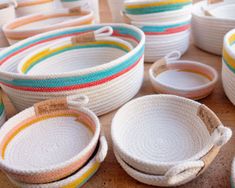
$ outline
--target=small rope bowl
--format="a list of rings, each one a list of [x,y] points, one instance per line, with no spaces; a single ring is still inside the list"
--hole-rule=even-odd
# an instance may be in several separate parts
[[[136,95],[142,84],[143,80],[144,68],[143,64],[144,60],[144,55],[145,35],[141,30],[133,26],[125,24],[99,24],[97,25],[90,25],[56,30],[40,34],[21,41],[1,51],[0,56],[0,85],[4,92],[7,94],[18,111],[20,111],[31,106],[37,102],[55,97],[61,97],[79,94],[83,94],[89,97],[90,101],[88,105],[89,108],[98,115],[101,115],[109,112],[119,107]],[[63,39],[70,37],[76,37],[77,39],[84,40],[93,38],[94,40],[95,31],[107,26],[111,26],[113,30],[111,37],[116,37],[126,41],[132,45],[133,49],[124,55],[104,64],[88,68],[86,71],[82,70],[78,70],[75,72],[68,72],[61,74],[33,75],[27,75],[18,73],[17,70],[18,65],[25,56],[40,48],[44,45],[48,45]]]
[[[235,59],[235,47],[234,43],[235,39],[235,30],[233,29],[225,35],[224,40],[223,51],[222,64],[222,80],[223,86],[225,93],[231,102],[235,105],[235,88],[234,90],[235,84],[234,85],[235,78],[235,63],[234,65]]]
[[[192,99],[197,100],[201,99],[209,95],[213,90],[218,80],[218,74],[216,70],[210,66],[194,61],[183,60],[179,60],[182,54],[178,51],[173,51],[163,58],[153,64],[149,70],[149,74],[150,80],[154,89],[156,93],[171,94],[176,95]]]
[[[153,0],[149,1],[143,0],[139,1],[133,0],[128,0],[124,2],[124,12],[131,20],[140,21],[159,21],[159,20],[163,21],[175,19],[182,17],[182,16],[190,14],[190,9],[192,4],[192,0],[186,0],[182,1],[180,0],[174,1],[170,0],[164,1],[166,0]]]
[[[83,106],[88,103],[88,97],[81,95],[75,95],[64,98],[57,98],[37,103],[32,107],[21,112],[9,119],[0,129],[0,149],[1,153],[0,162],[0,168],[11,178],[20,182],[37,184],[53,182],[69,176],[75,172],[85,164],[94,152],[98,142],[100,134],[100,124],[96,115],[91,111]]]
[[[38,34],[62,28],[71,27],[90,24],[94,23],[95,15],[94,17],[94,12],[91,10],[87,10],[83,9],[80,7],[73,7],[75,8],[67,9],[56,9],[52,11],[48,12],[44,12],[31,14],[27,16],[21,17],[11,21],[4,25],[3,30],[10,44],[13,44],[19,41]]]
[[[63,40],[38,49],[34,52],[25,57],[18,65],[18,72],[22,74],[35,75],[44,75],[57,73],[57,74],[61,73],[72,72],[79,70],[84,70],[107,63],[116,59],[124,55],[132,50],[133,48],[131,44],[123,40],[116,37],[109,37],[108,35],[113,33],[112,27],[105,27],[96,31],[95,40],[91,39],[91,41],[84,42],[80,42],[76,37],[67,38]],[[107,37],[103,34],[98,34],[99,32],[103,32],[104,30],[108,30]]]
[[[193,5],[192,16],[192,34],[194,39],[195,45],[201,49],[214,54],[218,55],[222,55],[223,41],[225,34],[231,30],[235,28],[235,19],[230,19],[214,17],[207,14],[204,7],[207,6],[207,5],[209,1],[204,0],[196,3]],[[226,0],[226,3],[234,3],[234,1],[232,0]],[[212,5],[216,5],[216,3]]]
[[[41,12],[46,11],[50,11],[54,10],[55,6],[55,1],[53,0],[10,0],[13,1],[15,4],[16,9],[16,13],[17,17],[19,17],[27,15]]]
[[[171,186],[183,184],[191,180],[204,172],[217,155],[220,149],[231,137],[232,133],[229,128],[224,127],[216,115],[206,106],[195,101],[185,98],[172,95],[150,95],[135,99],[121,107],[113,118],[111,129],[111,136],[114,149],[122,161],[123,161],[138,172],[156,177],[150,185]],[[142,182],[147,183],[141,179],[138,180]]]
[[[107,142],[104,136],[100,136],[99,142],[95,151],[91,157],[86,164],[72,175],[67,177],[62,180],[57,181],[52,183],[44,184],[25,184],[27,183],[18,182],[10,178],[10,181],[16,186],[22,188],[53,188],[64,187],[75,188],[80,187],[86,183],[97,171],[104,160],[107,154],[108,147]]]

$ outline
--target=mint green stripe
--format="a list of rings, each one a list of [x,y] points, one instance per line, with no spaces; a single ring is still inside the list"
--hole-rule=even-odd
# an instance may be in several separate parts
[[[187,2],[185,3],[179,3],[167,5],[155,6],[151,7],[137,8],[126,8],[125,10],[127,14],[139,15],[144,14],[158,13],[168,11],[172,11],[180,9],[187,5],[193,4],[191,2]]]
[[[79,188],[83,186],[93,175],[97,172],[99,168],[97,168],[94,172],[89,175],[81,184],[76,187]]]
[[[85,46],[76,46],[65,48],[56,52],[50,54],[45,56],[31,64],[27,69],[25,73],[27,73],[36,65],[45,60],[49,58],[57,55],[67,51],[79,49],[90,48],[94,48],[101,47],[99,48],[103,47],[101,48],[109,47],[119,49],[125,52],[127,52],[129,51],[119,46],[111,44],[89,44]]]
[[[223,58],[225,57],[222,58],[224,63],[225,63],[225,66],[226,64],[228,68],[234,73],[235,73],[235,69]]]
[[[4,110],[4,106],[3,103],[0,103],[0,116],[2,114]]]

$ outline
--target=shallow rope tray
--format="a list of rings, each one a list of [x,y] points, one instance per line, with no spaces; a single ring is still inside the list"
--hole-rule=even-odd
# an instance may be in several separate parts
[[[27,38],[41,33],[58,29],[63,28],[84,25],[91,24],[93,23],[95,18],[94,15],[93,11],[87,10],[83,10],[83,9],[79,7],[74,7],[76,8],[66,9],[56,9],[52,11],[48,12],[44,12],[21,17],[11,21],[4,25],[3,30],[10,44],[14,44],[14,43]]]
[[[15,9],[13,4],[7,3],[0,3],[0,48],[3,47],[9,46],[9,44],[5,36],[3,31],[2,30],[3,25],[15,19]]]
[[[217,154],[222,146],[229,140],[232,134],[231,130],[223,126],[219,119],[209,108],[204,105],[189,99],[172,95],[150,95],[135,99],[123,106],[116,114],[112,122],[111,134],[114,150],[122,160],[130,167],[141,174],[152,175],[152,181],[147,182],[133,174],[132,177],[144,183],[160,186],[171,186],[183,184],[191,180],[199,175],[206,170]]]
[[[235,28],[235,19],[232,19],[220,18],[207,15],[203,7],[207,6],[207,1],[204,0],[193,5],[192,20],[192,32],[195,44],[201,49],[214,54],[221,55],[222,53],[223,39],[225,34],[230,30]],[[226,0],[227,3],[234,3],[234,0]]]
[[[104,160],[107,154],[108,147],[107,142],[104,136],[101,136],[99,143],[96,150],[87,163],[80,169],[74,173],[74,174],[63,179],[52,183],[44,184],[28,184],[20,182],[14,181],[16,180],[10,179],[12,183],[18,187],[25,188],[73,188],[77,188],[83,186],[97,171]]]
[[[18,110],[21,110],[31,106],[35,103],[53,97],[73,95],[78,93],[86,95],[90,98],[89,108],[98,115],[106,113],[117,108],[132,98],[138,91],[142,85],[144,69],[143,64],[143,58],[145,39],[144,33],[136,27],[124,24],[116,24],[108,25],[103,24],[99,25],[94,25],[71,28],[53,31],[38,35],[19,42],[3,50],[0,55],[0,81],[2,89],[6,92]],[[67,37],[76,36],[95,31],[105,26],[111,26],[113,29],[112,37],[118,37],[131,43],[133,47],[133,50],[118,58],[108,63],[82,70],[75,73],[55,74],[50,74],[41,76],[33,75],[25,75],[17,73],[17,67],[21,60],[28,54],[32,52],[40,46],[49,44]]]
[[[224,90],[227,96],[234,105],[235,105],[235,30],[233,29],[225,35],[224,40],[223,54],[222,63],[222,81]]]
[[[4,124],[0,130],[0,150],[1,154],[0,161],[0,168],[11,178],[21,182],[30,183],[46,183],[59,180],[68,176],[75,172],[85,164],[95,150],[100,134],[100,124],[96,115],[92,111],[82,106],[88,103],[88,98],[84,96],[75,95],[64,98],[57,98],[35,104],[34,107],[29,108],[12,117]]]
[[[155,91],[159,93],[172,94],[196,100],[201,99],[209,95],[213,90],[218,80],[218,75],[217,71],[213,68],[207,65],[203,64],[199,62],[186,60],[179,60],[182,54],[178,51],[174,51],[169,54],[163,58],[153,64],[149,70],[149,74],[150,80]]]
[[[91,41],[86,43],[80,43],[76,41],[76,37],[69,38],[64,40],[53,43],[47,46],[40,48],[31,54],[27,56],[19,63],[18,68],[18,72],[23,74],[34,75],[44,75],[56,73],[77,72],[75,71],[89,68],[107,63],[116,59],[124,55],[132,50],[132,45],[125,41],[116,37],[100,36],[97,34],[95,41]],[[112,34],[112,27],[107,27],[109,28],[104,27],[104,29],[108,29],[110,30],[109,34]]]
[[[14,2],[15,2],[16,9],[16,13],[17,17],[19,17],[27,15],[41,12],[46,11],[50,11],[54,9],[55,7],[54,0],[10,0]]]

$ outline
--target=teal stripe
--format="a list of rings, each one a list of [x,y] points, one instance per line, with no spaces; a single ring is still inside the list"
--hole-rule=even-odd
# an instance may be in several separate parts
[[[125,52],[128,52],[128,50],[126,50],[123,48],[119,46],[111,44],[88,44],[90,45],[82,46],[75,46],[66,48],[50,54],[45,56],[42,58],[36,61],[28,67],[27,71],[25,72],[27,73],[36,65],[41,62],[51,57],[55,56],[59,54],[67,51],[79,49],[90,48],[95,48],[99,47],[102,48],[100,47],[104,48],[107,47],[119,49]]]
[[[97,81],[116,74],[132,65],[133,64],[143,55],[144,51],[144,47],[142,47],[136,54],[134,57],[131,57],[122,63],[115,66],[111,68],[97,72],[92,73],[80,76],[76,76],[63,78],[43,79],[37,80],[29,80],[17,79],[9,81],[10,80],[5,80],[1,78],[0,81],[11,85],[18,86],[30,87],[43,88],[49,88],[60,87],[77,85],[81,84],[85,84],[91,82]]]
[[[190,21],[185,21],[187,22],[183,22],[178,24],[174,24],[163,26],[144,26],[140,28],[145,32],[164,32],[165,30],[178,27],[190,24],[192,22]]]
[[[4,110],[4,106],[3,103],[0,103],[0,116],[2,114]]]
[[[184,6],[192,4],[191,2],[186,2],[184,3],[179,3],[167,5],[156,6],[150,7],[139,8],[135,8],[131,9],[127,8],[125,10],[127,14],[139,15],[144,14],[158,13],[162,12],[171,11],[177,10],[183,8]]]
[[[94,171],[94,172],[89,175],[89,177],[88,177],[79,185],[76,187],[78,188],[82,187],[94,174],[98,171],[99,167]]]
[[[223,56],[222,59],[223,61],[232,72],[235,73],[235,70],[224,58]]]
[[[235,188],[234,181],[233,183],[232,176],[230,176],[231,188]]]

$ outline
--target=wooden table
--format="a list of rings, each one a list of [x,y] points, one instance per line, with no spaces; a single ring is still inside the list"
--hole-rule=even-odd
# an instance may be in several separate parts
[[[136,181],[126,174],[124,170],[119,166],[114,156],[112,149],[112,145],[110,135],[110,131],[111,121],[116,111],[115,111],[101,117],[100,117],[103,129],[105,132],[109,146],[109,151],[106,159],[99,170],[93,178],[82,187],[88,188],[151,188],[152,186],[145,185]],[[230,187],[230,174],[231,162],[235,153],[235,135],[231,140],[220,152],[216,159],[205,173],[191,182],[181,187],[182,188],[225,188]],[[232,128],[235,133],[235,108],[225,95],[223,89],[221,79],[217,85],[213,94],[202,100],[200,102],[205,104],[211,108],[218,116],[225,125]],[[221,57],[210,54],[202,51],[192,44],[187,53],[183,57],[183,58],[202,62],[212,66],[220,73],[221,71]],[[143,85],[136,97],[145,95],[154,94],[147,74],[150,64],[145,64],[145,77]],[[102,22],[111,22],[111,17],[106,0],[100,0]],[[2,172],[0,172],[0,188],[13,188],[13,186]]]

